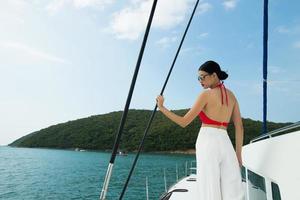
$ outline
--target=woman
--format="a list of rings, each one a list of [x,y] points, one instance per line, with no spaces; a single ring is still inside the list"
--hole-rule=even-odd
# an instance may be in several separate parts
[[[221,70],[219,65],[213,61],[208,61],[201,65],[198,71],[198,79],[204,89],[211,88],[200,94],[192,108],[182,117],[175,114],[163,106],[164,99],[160,94],[156,99],[158,107],[163,114],[182,127],[186,127],[198,116],[202,122],[202,124],[197,138],[196,145],[197,173],[197,182],[199,194],[199,200],[239,200],[244,199],[244,193],[240,171],[242,164],[242,158],[241,154],[244,134],[241,116],[238,103],[233,93],[224,86],[223,81],[228,77],[227,73]],[[226,129],[230,120],[234,122],[236,139],[236,153],[234,150]]]

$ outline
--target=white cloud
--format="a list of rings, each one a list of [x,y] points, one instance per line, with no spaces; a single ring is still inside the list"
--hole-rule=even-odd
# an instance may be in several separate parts
[[[11,49],[20,53],[24,56],[30,57],[34,59],[43,60],[59,63],[65,64],[69,64],[70,62],[62,58],[40,51],[21,43],[13,42],[2,42],[4,43],[0,43],[0,47],[6,48],[7,49]]]
[[[287,27],[282,25],[277,27],[276,27],[275,31],[281,34],[296,35],[300,33],[300,26],[293,26]],[[295,48],[299,49],[300,47],[300,41],[296,41],[291,45]]]
[[[139,0],[132,0],[130,5],[124,8],[120,11],[113,14],[113,18],[109,27],[109,31],[113,33],[117,38],[122,39],[136,40],[144,31],[146,26],[149,15],[152,5],[152,1],[146,0],[143,1]],[[155,28],[164,29],[170,29],[176,26],[184,21],[186,14],[191,12],[194,1],[188,0],[172,0],[172,7],[169,0],[160,0],[158,2],[154,17],[152,26]],[[201,13],[207,12],[209,9],[209,4],[205,3],[201,4],[200,2],[199,8],[202,5]]]
[[[296,49],[300,48],[300,41],[297,41],[293,44],[294,48],[298,48]]]
[[[284,96],[288,96],[290,99],[293,98],[298,98],[298,94],[299,94],[297,86],[299,85],[300,80],[295,79],[292,79],[288,80],[268,80],[268,93],[271,94],[274,92],[280,93],[280,94]]]
[[[133,40],[137,39],[140,34],[144,29],[146,25],[147,19],[147,15],[151,5],[151,1],[145,1],[140,4],[139,7],[135,8],[131,7],[127,7],[123,9],[119,12],[113,14],[113,19],[112,21],[109,29],[115,34],[117,38],[122,39],[128,39]]]
[[[187,47],[182,49],[181,52],[183,54],[190,54],[201,55],[205,50],[204,48],[199,46],[200,47]]]
[[[284,26],[280,26],[276,28],[276,31],[279,33],[290,33],[291,31],[291,30]]]
[[[212,7],[212,5],[208,3],[200,3],[198,6],[198,11],[197,12],[198,14],[202,14],[208,12]]]
[[[25,7],[27,4],[24,0],[12,0],[5,2],[7,3],[14,6],[15,7],[19,9],[21,8],[21,9]],[[3,3],[5,3],[4,1]]]
[[[232,10],[236,7],[237,3],[237,0],[226,0],[223,2],[223,6],[224,6],[226,10]]]
[[[74,7],[78,8],[91,7],[102,8],[107,5],[111,4],[115,1],[113,0],[73,0],[73,3]]]
[[[8,1],[1,1],[0,12],[0,27],[4,28],[3,27],[5,26],[10,27],[16,25],[24,24],[25,20],[24,19],[25,12],[28,7],[28,3],[27,3],[23,0],[10,0]],[[6,28],[2,29],[5,30],[5,29]]]
[[[52,14],[63,8],[66,3],[66,0],[55,0],[53,1],[46,6],[46,10],[50,13]]]
[[[249,87],[249,85],[246,87],[250,88],[250,93],[256,94],[257,95],[261,95],[263,90],[263,88],[262,83],[252,83]]]
[[[78,9],[85,8],[89,8],[87,7],[98,9],[102,9],[106,6],[111,4],[115,2],[115,0],[53,0],[46,6],[46,10],[51,14],[53,14],[58,11],[62,9],[67,6],[72,7]]]
[[[170,2],[167,0],[160,0],[162,1],[158,1],[157,10],[156,14],[154,18],[154,26],[157,27],[166,29],[171,28],[177,25],[184,20],[185,16],[189,10],[191,1],[187,0],[172,0],[172,6],[170,6]]]
[[[287,27],[287,26],[282,25],[277,27],[276,26],[275,31],[281,34],[294,34],[292,35],[299,34],[300,32],[300,26],[298,25],[291,26]]]
[[[164,37],[157,41],[156,44],[159,45],[164,48],[168,47],[171,43],[173,43],[177,41],[177,37],[175,36],[171,36],[173,37]]]
[[[206,32],[203,33],[200,33],[198,36],[198,38],[204,38],[208,36],[210,34]]]
[[[284,69],[277,66],[269,66],[268,68],[270,73],[275,74],[283,74],[287,72],[284,70]]]

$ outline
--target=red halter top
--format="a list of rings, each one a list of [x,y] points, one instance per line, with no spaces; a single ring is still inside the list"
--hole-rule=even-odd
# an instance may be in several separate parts
[[[216,121],[212,119],[210,119],[202,110],[198,115],[200,120],[204,123],[207,124],[222,126],[223,126],[227,127],[229,123],[227,122],[222,122]],[[223,106],[223,90],[221,89],[224,89],[225,93],[227,107],[228,105],[228,98],[225,86],[222,81],[221,83],[220,83],[215,87],[219,87],[220,88],[222,104]]]

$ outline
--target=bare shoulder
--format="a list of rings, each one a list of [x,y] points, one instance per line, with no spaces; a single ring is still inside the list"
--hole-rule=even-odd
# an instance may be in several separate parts
[[[237,100],[234,94],[231,90],[226,88],[227,89],[227,93],[231,96],[235,104],[237,101]]]
[[[201,92],[199,96],[203,96],[201,97],[206,98],[210,95],[211,91],[212,90],[205,90]]]
[[[209,90],[205,90],[205,91],[200,92],[197,98],[197,101],[207,101],[208,99],[207,98],[209,97],[209,93],[210,91]]]

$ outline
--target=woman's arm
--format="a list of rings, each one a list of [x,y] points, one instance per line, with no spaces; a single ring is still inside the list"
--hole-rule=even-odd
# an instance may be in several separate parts
[[[171,120],[179,125],[184,128],[185,127],[190,124],[199,113],[204,107],[207,103],[207,92],[209,91],[203,91],[198,97],[192,108],[182,117],[182,116],[177,115],[174,113],[170,111],[165,107],[163,105],[164,99],[160,94],[157,98],[157,104],[161,112],[167,117]]]
[[[235,136],[236,150],[236,154],[239,162],[240,168],[242,165],[242,157],[241,155],[243,143],[244,133],[243,125],[241,116],[238,102],[236,99],[235,104],[233,110],[232,119],[234,123],[235,129]]]

